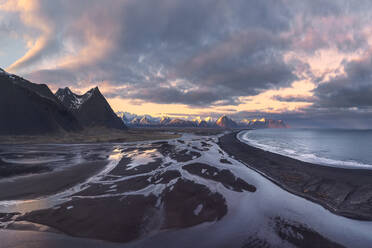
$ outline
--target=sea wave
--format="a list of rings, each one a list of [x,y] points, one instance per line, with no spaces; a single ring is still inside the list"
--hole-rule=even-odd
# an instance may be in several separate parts
[[[352,169],[358,168],[365,169],[372,169],[372,165],[352,160],[340,160],[322,157],[317,155],[313,153],[304,153],[287,147],[283,147],[272,145],[274,143],[267,144],[260,142],[249,137],[249,131],[244,131],[238,134],[238,139],[247,144],[261,149],[267,151],[275,153],[296,159],[306,162],[335,167],[338,167]]]

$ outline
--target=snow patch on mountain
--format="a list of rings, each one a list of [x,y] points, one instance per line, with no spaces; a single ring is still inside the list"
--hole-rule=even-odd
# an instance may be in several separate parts
[[[198,116],[197,117],[181,118],[171,118],[167,116],[160,117],[153,117],[149,115],[138,115],[127,112],[117,112],[117,115],[122,119],[125,124],[136,127],[189,127],[212,128],[226,128],[230,129],[241,128],[249,128],[253,129],[262,128],[288,128],[289,126],[281,120],[276,120],[263,118],[250,119],[246,118],[239,121],[236,121],[225,115],[221,116],[220,118],[216,119],[210,116],[206,117],[202,117]]]
[[[94,92],[97,88],[94,88],[90,90],[84,94],[83,95],[79,95],[74,93],[67,87],[63,89],[58,89],[58,91],[56,93],[57,98],[62,102],[68,103],[68,105],[69,109],[73,110],[77,110],[89,99],[90,99]]]

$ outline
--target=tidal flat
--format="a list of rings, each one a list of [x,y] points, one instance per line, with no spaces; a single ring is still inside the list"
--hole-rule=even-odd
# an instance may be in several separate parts
[[[15,197],[13,193],[4,193],[11,187],[2,187],[2,193],[7,196],[0,201],[1,239],[6,248],[28,242],[36,247],[61,247],[61,245],[77,247],[281,247],[368,247],[372,240],[369,234],[372,226],[371,222],[348,218],[333,213],[319,204],[289,192],[250,167],[247,161],[240,160],[240,154],[235,154],[224,147],[230,143],[221,143],[228,133],[197,135],[186,131],[179,137],[165,140],[65,145],[27,145],[1,146],[2,161],[7,163],[49,167],[49,170],[1,178],[0,183],[9,183],[27,179],[39,183],[50,176],[49,184],[58,184],[61,173],[92,164],[92,169],[69,174],[85,176],[52,192],[29,187],[29,192],[23,193]],[[35,157],[41,163],[34,163]]]

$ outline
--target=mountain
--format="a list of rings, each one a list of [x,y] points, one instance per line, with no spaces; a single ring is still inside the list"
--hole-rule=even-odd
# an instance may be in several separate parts
[[[121,118],[126,125],[130,124],[133,119],[137,117],[137,115],[136,114],[132,114],[128,112],[122,112],[120,111],[116,113],[119,118]]]
[[[3,69],[0,69],[0,114],[1,118],[0,123],[0,134],[5,135],[31,135],[52,133],[62,131],[77,131],[82,129],[79,123],[75,116],[62,104],[57,99],[46,85],[36,84],[30,82],[16,75],[5,72]]]
[[[124,123],[114,112],[105,98],[101,93],[97,87],[91,89],[82,95],[78,95],[72,92],[69,88],[59,89],[58,90],[55,95],[61,101],[64,106],[70,110],[84,127],[103,127],[119,129],[125,129],[126,127]]]
[[[204,122],[205,121],[210,124],[215,123],[215,122],[212,117],[209,116],[209,117],[204,118]]]
[[[130,124],[134,126],[139,125],[141,120],[141,118],[137,117],[136,117],[130,121]]]
[[[139,124],[142,125],[146,125],[148,126],[153,124],[152,120],[146,116],[144,116],[140,119]]]
[[[161,125],[167,125],[170,121],[171,123],[171,118],[167,117],[162,117],[159,123]]]
[[[244,119],[239,123],[241,127],[242,126],[254,129],[265,128],[289,128],[289,127],[285,122],[281,120],[277,120],[261,118],[262,119],[254,119],[252,120]]]
[[[75,94],[67,87],[63,89],[58,89],[55,95],[60,101],[63,105],[69,109],[74,112],[75,110],[79,109],[82,103],[86,101],[86,99],[90,96],[87,94],[81,96]]]
[[[289,128],[289,126],[281,120],[271,120],[271,119],[267,121],[268,125],[267,124],[267,128]]]
[[[210,127],[209,123],[208,123],[204,120],[202,120],[197,123],[198,125],[198,127],[202,127],[205,128]]]
[[[222,116],[215,121],[212,117],[203,118],[199,116],[192,119],[192,120],[177,118],[173,119],[169,117],[164,116],[160,118],[147,115],[138,115],[127,112],[118,112],[117,113],[127,125],[140,128],[143,127],[171,127],[188,128],[192,127],[207,128],[224,128],[228,129],[243,128],[257,129],[262,128],[287,128],[289,127],[285,122],[281,120],[265,119],[266,118],[248,120],[250,119],[244,119],[238,122],[236,122],[230,118],[226,116]]]
[[[123,121],[123,122],[129,126],[136,127],[195,127],[208,128],[217,127],[211,116],[203,119],[201,117],[197,117],[191,120],[177,118],[173,119],[169,117],[165,116],[161,117],[162,118],[157,117],[153,117],[149,115],[138,115],[127,112],[117,112],[117,114]]]
[[[166,126],[175,127],[195,127],[197,126],[197,122],[196,124],[195,122],[183,119],[172,119],[168,124],[167,122]]]
[[[228,117],[224,115],[225,116],[221,116],[216,122],[216,125],[221,128],[229,128],[227,129],[233,128],[237,128],[238,126],[238,124],[234,121]]]

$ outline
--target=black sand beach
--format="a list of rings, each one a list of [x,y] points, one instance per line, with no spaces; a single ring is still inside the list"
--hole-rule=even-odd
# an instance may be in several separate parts
[[[286,190],[320,204],[334,213],[346,217],[363,220],[372,220],[372,171],[360,169],[347,169],[330,167],[304,162],[247,145],[237,138],[237,132],[223,135],[219,140],[219,146],[236,159],[241,161],[251,168],[257,171]]]

